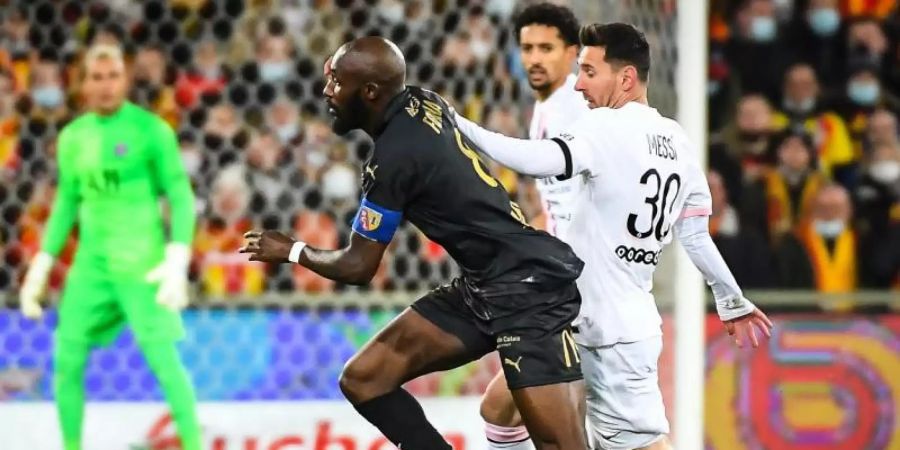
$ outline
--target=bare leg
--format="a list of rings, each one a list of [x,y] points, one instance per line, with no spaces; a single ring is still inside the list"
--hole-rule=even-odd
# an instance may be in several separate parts
[[[570,382],[523,388],[511,391],[515,402],[538,450],[583,450],[587,448],[584,428],[585,420],[585,408],[584,385],[582,380]]]

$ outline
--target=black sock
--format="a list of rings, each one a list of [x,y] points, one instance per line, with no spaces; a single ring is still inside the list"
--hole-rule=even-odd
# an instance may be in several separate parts
[[[382,432],[393,444],[404,450],[452,450],[452,448],[428,421],[419,403],[405,389],[399,388],[389,393],[354,406],[359,413]]]

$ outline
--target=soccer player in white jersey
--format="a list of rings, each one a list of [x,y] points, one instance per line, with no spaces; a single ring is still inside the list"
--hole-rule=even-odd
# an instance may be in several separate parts
[[[514,22],[522,63],[527,73],[530,86],[536,99],[529,129],[529,139],[541,139],[555,136],[580,115],[588,111],[587,103],[575,88],[576,76],[571,72],[578,55],[578,20],[569,8],[549,3],[540,3],[529,6],[519,13]],[[501,370],[490,383],[482,401],[481,414],[484,421],[489,450],[533,450],[534,446],[518,412]],[[576,178],[561,181],[553,177],[535,179],[535,186],[539,192],[544,217],[543,228],[566,242],[577,193],[584,181]]]
[[[661,346],[661,320],[651,293],[653,275],[661,250],[675,234],[712,289],[719,316],[739,347],[747,341],[758,347],[757,328],[768,337],[772,323],[763,312],[746,299],[708,233],[708,217],[711,212],[710,192],[694,147],[676,121],[664,117],[647,104],[647,84],[650,65],[649,47],[643,34],[629,24],[591,24],[580,29],[579,70],[575,89],[584,95],[590,110],[551,140],[521,140],[488,131],[457,115],[458,128],[494,160],[528,176],[583,180],[567,240],[586,265],[578,283],[583,299],[576,335],[587,388],[587,430],[594,449],[670,449],[666,436],[669,430],[658,385],[657,367]]]

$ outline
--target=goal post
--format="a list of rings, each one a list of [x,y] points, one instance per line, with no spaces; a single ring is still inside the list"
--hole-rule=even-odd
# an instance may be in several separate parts
[[[675,262],[674,292],[675,330],[675,396],[673,433],[675,447],[679,450],[702,450],[704,446],[704,383],[697,380],[704,380],[705,356],[705,289],[701,276],[689,259],[683,248],[678,244]],[[675,83],[677,91],[677,119],[698,149],[701,164],[705,166],[707,158],[707,104],[706,97],[707,68],[708,0],[679,0],[677,4],[677,58]]]

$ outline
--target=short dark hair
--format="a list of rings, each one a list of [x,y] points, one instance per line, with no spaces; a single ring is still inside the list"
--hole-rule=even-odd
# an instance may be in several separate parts
[[[599,46],[605,48],[605,62],[616,65],[632,65],[636,68],[639,79],[644,83],[648,80],[651,63],[649,45],[643,33],[638,30],[630,24],[620,23],[601,24],[595,23],[581,27],[579,34],[581,46]]]
[[[520,33],[522,28],[531,25],[541,25],[557,28],[563,41],[568,45],[578,45],[578,37],[579,23],[573,12],[567,7],[549,3],[539,3],[527,7],[517,15],[514,22],[515,28],[516,41],[520,43]]]

